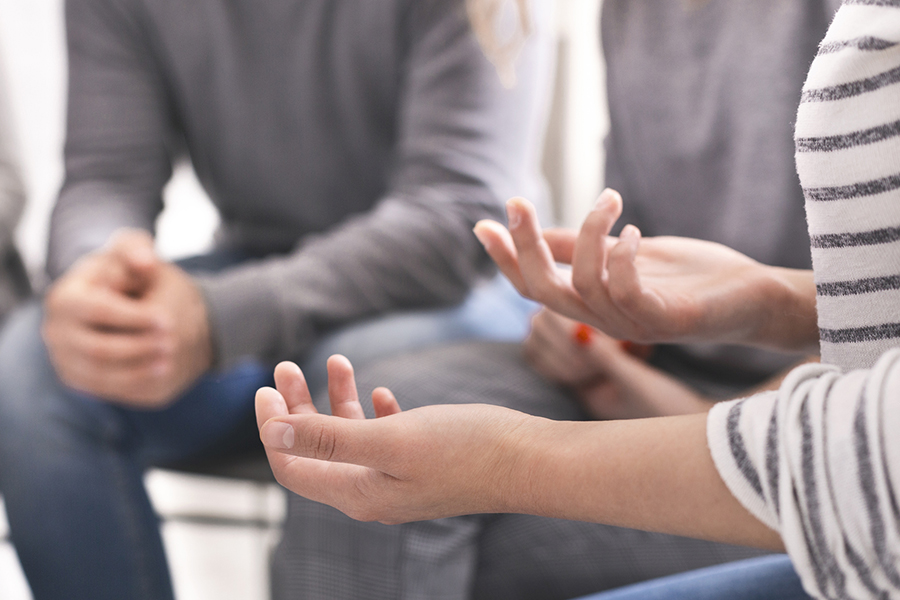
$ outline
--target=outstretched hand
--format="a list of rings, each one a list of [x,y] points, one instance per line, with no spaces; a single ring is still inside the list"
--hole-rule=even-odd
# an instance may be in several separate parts
[[[627,224],[618,238],[608,235],[622,211],[622,199],[616,191],[605,190],[579,231],[540,228],[534,207],[524,199],[514,198],[507,203],[509,229],[493,221],[480,221],[474,231],[498,266],[521,293],[568,317],[590,324],[616,338],[648,343],[671,342],[724,342],[762,345],[790,349],[804,347],[817,341],[814,304],[815,291],[809,272],[767,267],[721,244],[689,238],[669,237],[642,238],[639,229]],[[773,319],[777,310],[782,319],[786,309],[795,323],[785,331]],[[558,267],[557,263],[570,264],[571,270]]]
[[[572,422],[547,420],[491,405],[432,405],[401,413],[392,393],[383,387],[372,392],[376,418],[366,420],[359,404],[351,364],[341,355],[328,359],[329,387],[332,416],[317,414],[300,369],[294,363],[280,363],[275,370],[276,388],[261,388],[256,395],[257,419],[272,469],[281,484],[301,496],[333,506],[356,520],[398,523],[479,513],[511,512],[597,522],[778,549],[781,545],[777,535],[750,515],[728,490],[715,469],[706,442],[706,415],[626,421]]]
[[[260,388],[255,399],[259,431],[275,476],[283,486],[307,498],[331,505],[358,520],[395,523],[507,509],[499,490],[510,488],[498,483],[505,478],[515,487],[508,458],[517,454],[501,451],[521,438],[518,430],[529,419],[526,415],[498,407],[482,405],[429,406],[402,413],[391,391],[378,387],[372,396],[376,419],[366,420],[358,399],[352,367],[346,358],[337,354],[328,360],[328,390],[333,416],[320,415],[314,407],[303,374],[295,364],[283,361],[275,369],[276,388]]]

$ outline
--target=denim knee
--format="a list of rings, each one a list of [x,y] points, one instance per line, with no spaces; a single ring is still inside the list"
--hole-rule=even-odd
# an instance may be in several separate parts
[[[108,406],[66,389],[56,376],[41,336],[42,309],[35,301],[14,312],[6,323],[0,337],[0,486],[6,478],[10,460],[34,461],[42,454],[65,449],[73,436],[103,437],[111,441],[122,437],[121,422],[115,410]]]

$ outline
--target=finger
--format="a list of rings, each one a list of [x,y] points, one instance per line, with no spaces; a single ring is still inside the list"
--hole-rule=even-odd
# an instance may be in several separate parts
[[[261,429],[265,422],[272,418],[289,415],[289,411],[287,403],[281,393],[275,389],[270,387],[262,387],[257,390],[255,398],[255,407],[258,427]]]
[[[137,365],[98,368],[95,364],[77,355],[71,355],[60,361],[57,356],[51,354],[51,359],[59,377],[67,386],[84,393],[95,396],[120,405],[146,409],[162,407],[175,398],[165,393],[166,385],[172,369],[168,363],[160,361],[150,362]]]
[[[572,229],[560,228],[545,228],[542,233],[544,239],[550,249],[555,261],[559,263],[571,264],[578,232]]]
[[[509,231],[515,245],[518,256],[519,269],[524,280],[529,296],[542,301],[560,282],[555,261],[548,245],[544,240],[533,204],[521,198],[514,198],[507,202],[507,210],[509,217]]]
[[[602,193],[595,206],[588,215],[583,223],[576,241],[572,264],[573,285],[588,303],[601,301],[600,309],[604,308],[603,304],[608,303],[606,295],[606,284],[607,236],[621,213],[622,201],[617,192],[607,189]],[[595,311],[599,308],[594,306]]]
[[[502,272],[520,293],[526,293],[525,283],[520,273],[517,251],[508,230],[502,224],[489,220],[483,220],[478,222],[473,230],[476,236]]]
[[[542,353],[526,352],[526,359],[533,369],[550,380],[567,385],[574,385],[593,375],[596,369],[592,369],[585,363],[586,357],[583,349],[579,354],[570,350],[564,353],[548,351]]]
[[[377,387],[372,393],[372,398],[373,406],[376,418],[387,416],[401,412],[399,405],[393,393],[388,389],[384,387]]]
[[[333,355],[327,360],[328,382],[328,392],[333,416],[354,419],[365,419],[365,415],[359,401],[352,365],[348,359],[341,355]]]
[[[267,448],[291,455],[326,461],[341,462],[372,467],[378,469],[383,459],[381,449],[387,442],[385,436],[390,437],[390,428],[386,429],[379,427],[383,420],[392,419],[388,416],[383,419],[351,419],[325,415],[290,415],[276,417],[266,422],[261,429],[261,438]]]
[[[294,362],[284,361],[275,366],[274,375],[276,388],[284,399],[290,414],[313,414],[318,412],[314,406],[305,378],[300,368]]]
[[[121,229],[114,234],[107,247],[110,257],[124,267],[125,278],[121,283],[121,290],[128,293],[140,295],[151,285],[158,272],[159,266],[163,263],[159,259],[155,251],[153,239],[148,232],[138,229]]]
[[[620,311],[626,314],[633,314],[641,302],[642,292],[639,274],[635,264],[635,260],[639,247],[641,236],[639,229],[632,225],[626,225],[619,237],[619,242],[609,251],[608,266],[608,288],[610,297]]]
[[[165,326],[163,317],[151,306],[102,288],[93,288],[90,294],[72,295],[66,298],[63,306],[51,306],[52,313],[71,317],[90,327],[122,331],[137,332],[156,330],[162,330]]]
[[[582,358],[566,335],[561,335],[555,331],[549,333],[543,328],[535,328],[530,343],[526,343],[523,347],[523,353],[527,362],[538,372],[548,379],[559,382],[570,383],[573,378],[573,374],[578,372],[582,365]]]
[[[279,391],[270,387],[262,387],[256,392],[255,405],[257,424],[261,437],[264,424],[271,419],[290,415],[287,402]],[[268,459],[277,480],[281,481],[280,475],[289,472],[297,467],[294,463],[306,460],[316,464],[320,461],[311,461],[278,452],[265,447]],[[282,427],[283,435],[293,436],[293,430],[288,427]],[[293,438],[282,439],[282,445],[289,445],[293,444]]]
[[[98,368],[135,365],[159,360],[172,354],[173,350],[172,343],[153,333],[118,333],[77,326],[63,327],[47,326],[45,330],[45,340],[58,352],[77,354],[95,364]]]

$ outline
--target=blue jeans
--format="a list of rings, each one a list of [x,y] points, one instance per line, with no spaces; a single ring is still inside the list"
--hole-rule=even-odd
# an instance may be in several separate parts
[[[0,493],[4,495],[12,539],[36,600],[82,600],[172,599],[173,594],[157,519],[143,484],[144,469],[212,453],[216,448],[233,446],[236,438],[259,444],[253,418],[253,400],[256,388],[272,384],[272,366],[249,360],[224,373],[209,373],[170,407],[159,411],[128,410],[69,390],[57,380],[40,335],[41,308],[34,303],[13,314],[0,337]],[[320,342],[305,361],[311,387],[324,385],[324,358],[332,352],[342,352],[360,365],[369,359],[458,339],[522,339],[533,304],[520,298],[507,282],[498,278],[472,292],[464,303],[454,308],[393,314],[347,327]]]
[[[580,600],[812,600],[803,589],[799,578],[788,557],[782,554],[750,559],[706,568],[640,583],[614,590],[581,598]]]

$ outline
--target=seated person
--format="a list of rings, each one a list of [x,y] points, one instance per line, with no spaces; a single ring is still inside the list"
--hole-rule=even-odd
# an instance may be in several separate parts
[[[514,88],[504,88],[471,32],[463,0],[313,0],[267,3],[244,0],[162,3],[143,0],[73,0],[66,3],[69,86],[65,181],[52,214],[48,269],[54,281],[43,301],[15,313],[0,339],[0,479],[14,543],[35,599],[167,599],[173,594],[157,520],[142,481],[149,465],[168,465],[260,446],[253,413],[254,390],[271,380],[273,364],[287,358],[317,362],[316,356],[342,350],[360,361],[453,338],[522,339],[531,307],[501,280],[471,230],[479,218],[503,216],[503,201],[510,193],[541,193],[541,179],[536,170],[552,66],[552,41],[545,28],[521,45]],[[223,222],[212,253],[172,264],[157,257],[151,236],[174,161],[188,156]],[[536,0],[533,13],[544,23],[551,3]]]
[[[611,126],[607,143],[607,179],[628,192],[622,221],[637,224],[646,234],[695,236],[728,245],[764,263],[793,268],[809,268],[810,259],[801,187],[793,164],[792,127],[804,75],[834,11],[831,1],[760,3],[754,0],[704,2],[697,7],[652,0],[605,0],[601,19]],[[375,523],[360,524],[326,506],[292,495],[283,540],[275,552],[273,568],[274,598],[412,598],[556,600],[759,553],[751,550],[671,536],[518,515],[471,516],[388,527]],[[778,381],[784,371],[805,358],[804,354],[722,344],[668,343],[655,345],[651,356],[641,360],[612,344],[601,347],[598,333],[591,348],[575,348],[575,352],[607,350],[590,368],[616,374],[587,397],[536,375],[516,344],[468,344],[381,360],[363,369],[360,384],[364,400],[376,385],[390,386],[405,409],[431,404],[488,402],[560,421],[707,411],[711,401],[732,398]],[[534,337],[525,345],[526,355],[540,374],[551,375],[534,352],[545,342]],[[327,397],[316,394],[317,407],[327,411]],[[359,551],[369,546],[383,549],[376,554]],[[533,335],[543,332],[539,316]],[[568,332],[559,338],[570,345]]]
[[[779,389],[716,405],[708,414],[624,421],[555,422],[492,406],[431,406],[401,413],[394,395],[382,387],[372,396],[377,419],[360,421],[361,408],[352,395],[352,374],[344,358],[331,360],[334,417],[318,415],[294,365],[276,368],[278,390],[260,389],[256,404],[262,435],[279,480],[296,492],[333,505],[359,519],[398,522],[473,513],[518,512],[623,525],[787,551],[790,556],[751,570],[749,580],[741,566],[726,570],[725,582],[743,581],[741,589],[711,584],[708,573],[596,596],[596,600],[647,598],[786,598],[811,597],[874,599],[900,595],[900,525],[894,491],[900,482],[900,306],[897,297],[900,240],[890,233],[900,228],[897,176],[898,146],[900,7],[873,1],[847,2],[841,7],[809,71],[796,122],[797,168],[804,188],[813,257],[813,271],[766,266],[719,244],[677,237],[642,237],[640,229],[628,225],[616,239],[607,236],[621,212],[621,197],[607,191],[577,233],[541,232],[534,210],[522,199],[509,202],[509,232],[496,223],[476,227],[489,252],[521,291],[561,313],[594,326],[612,336],[644,343],[708,340],[805,351],[821,347],[822,363],[794,369]],[[572,273],[556,269],[555,261],[570,262]]]

